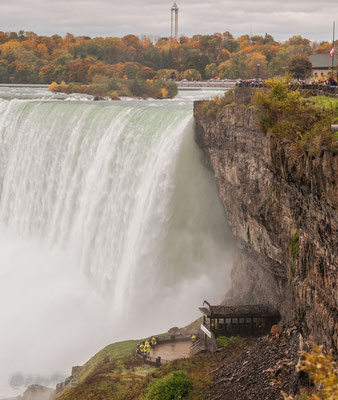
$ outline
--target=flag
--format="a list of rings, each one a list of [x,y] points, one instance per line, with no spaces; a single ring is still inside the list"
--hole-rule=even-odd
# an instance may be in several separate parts
[[[331,57],[333,57],[335,52],[335,48],[333,47],[329,55]]]

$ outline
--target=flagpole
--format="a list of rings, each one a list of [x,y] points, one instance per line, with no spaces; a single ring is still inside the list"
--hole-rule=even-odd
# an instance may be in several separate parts
[[[333,23],[333,42],[332,46],[333,50],[332,61],[332,78],[334,78],[334,74],[335,60],[335,20]]]

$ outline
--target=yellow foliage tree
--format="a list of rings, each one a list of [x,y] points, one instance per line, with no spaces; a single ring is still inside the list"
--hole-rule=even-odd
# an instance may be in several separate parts
[[[161,91],[161,95],[163,99],[167,98],[168,94],[168,90],[165,88],[161,88],[160,91]]]
[[[49,91],[54,92],[55,90],[58,86],[59,85],[55,82],[52,82],[49,86]]]
[[[319,346],[311,342],[312,351],[311,353],[301,352],[302,356],[304,357],[299,368],[302,371],[309,373],[317,389],[316,393],[306,396],[306,400],[336,400],[338,397],[338,370],[336,362],[333,359],[332,350],[326,356],[322,350],[323,346]],[[287,396],[283,392],[284,400],[297,400],[292,396]]]

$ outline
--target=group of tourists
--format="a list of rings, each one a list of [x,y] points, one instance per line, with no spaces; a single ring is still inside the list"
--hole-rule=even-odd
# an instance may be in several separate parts
[[[157,342],[156,338],[154,336],[149,340],[145,340],[143,344],[139,345],[139,347],[138,347],[141,353],[145,355],[150,353],[152,347],[156,346]]]

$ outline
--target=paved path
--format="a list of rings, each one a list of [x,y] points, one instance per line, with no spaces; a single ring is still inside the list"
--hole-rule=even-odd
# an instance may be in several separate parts
[[[151,351],[149,356],[157,358],[159,355],[162,359],[170,361],[181,358],[189,357],[190,355],[191,341],[179,341],[175,342],[156,345]]]

